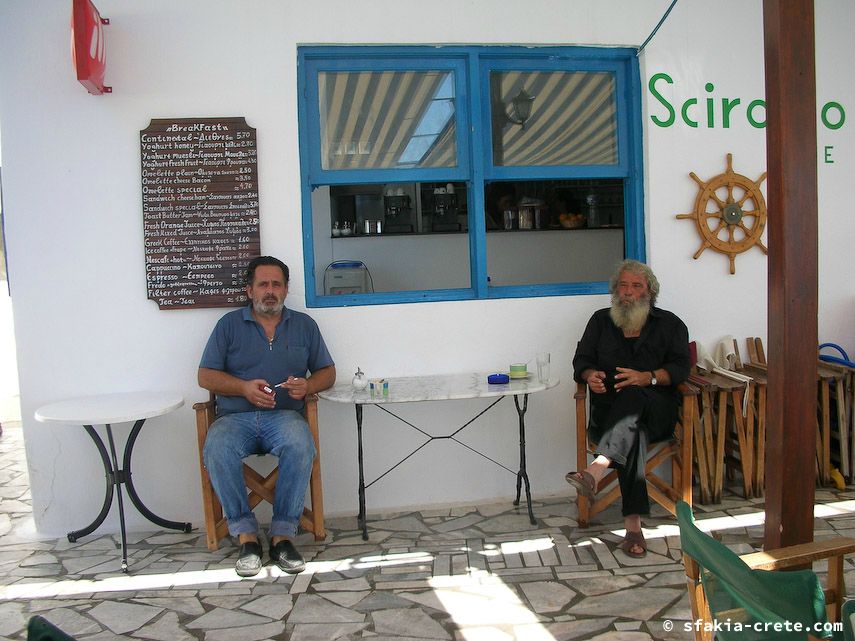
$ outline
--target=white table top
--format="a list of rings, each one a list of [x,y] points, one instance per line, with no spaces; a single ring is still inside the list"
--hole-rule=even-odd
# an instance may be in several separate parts
[[[178,393],[158,391],[138,391],[97,395],[74,398],[49,404],[38,408],[35,413],[36,420],[48,423],[58,423],[80,425],[86,425],[129,422],[163,415],[184,405],[184,398]]]
[[[376,395],[372,397],[368,388],[361,390],[354,389],[350,382],[342,382],[327,390],[317,393],[320,398],[335,402],[361,404],[379,404],[492,397],[533,393],[553,388],[560,382],[555,378],[544,383],[538,382],[536,375],[530,373],[527,379],[513,379],[507,384],[487,384],[488,373],[466,373],[462,374],[437,375],[389,378],[389,396]]]

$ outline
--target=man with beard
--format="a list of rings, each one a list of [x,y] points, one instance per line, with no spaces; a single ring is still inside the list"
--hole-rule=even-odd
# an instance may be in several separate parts
[[[567,473],[566,480],[585,496],[593,501],[599,483],[610,467],[617,470],[622,499],[626,536],[620,547],[630,556],[641,557],[646,554],[646,545],[641,528],[641,516],[650,513],[645,476],[646,449],[648,444],[671,438],[677,418],[680,397],[676,387],[688,377],[690,365],[687,327],[674,313],[654,307],[660,286],[651,269],[639,261],[625,260],[619,265],[610,281],[611,307],[599,310],[591,318],[577,347],[573,362],[575,381],[587,383],[591,393],[591,415],[588,428],[590,439],[598,444],[594,460],[585,470]]]
[[[291,540],[296,533],[316,451],[309,427],[301,413],[306,396],[329,388],[335,381],[335,367],[316,323],[306,314],[285,308],[284,302],[288,292],[289,270],[283,262],[269,255],[251,260],[246,271],[246,291],[250,304],[227,314],[217,323],[203,353],[198,372],[198,385],[216,394],[218,417],[209,430],[203,450],[204,463],[228,521],[229,533],[239,538],[240,546],[236,567],[239,576],[253,576],[261,570],[263,552],[258,534],[258,523],[249,506],[242,471],[242,459],[251,454],[271,453],[279,458],[280,472],[274,492],[273,514],[270,529],[270,559],[286,573],[300,573],[306,564]]]

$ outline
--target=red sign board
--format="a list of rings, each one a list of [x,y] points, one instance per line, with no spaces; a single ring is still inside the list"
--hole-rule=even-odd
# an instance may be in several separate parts
[[[104,85],[104,80],[106,65],[105,39],[103,29],[103,25],[109,24],[109,19],[102,19],[97,9],[90,0],[73,0],[71,27],[71,39],[72,59],[74,63],[78,79],[86,88],[89,93],[95,95],[112,92],[112,88]]]

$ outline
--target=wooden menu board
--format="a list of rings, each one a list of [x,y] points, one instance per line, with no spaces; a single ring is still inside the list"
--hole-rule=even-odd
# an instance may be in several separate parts
[[[182,119],[152,119],[148,128],[140,132],[143,212],[146,274],[148,298],[157,302],[162,309],[240,306],[246,302],[243,272],[250,259],[258,255],[260,250],[256,131],[242,118],[186,118]]]

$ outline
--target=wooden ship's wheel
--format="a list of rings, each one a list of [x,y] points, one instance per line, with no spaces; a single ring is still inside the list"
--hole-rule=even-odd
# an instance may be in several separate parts
[[[693,213],[677,214],[677,219],[694,219],[703,243],[693,257],[697,260],[707,247],[729,256],[730,273],[735,275],[735,256],[756,245],[767,255],[768,250],[761,240],[767,217],[766,203],[760,188],[766,177],[766,171],[755,182],[732,170],[732,154],[728,153],[726,171],[704,183],[693,171],[688,175],[700,186]]]

